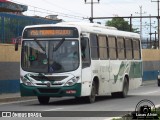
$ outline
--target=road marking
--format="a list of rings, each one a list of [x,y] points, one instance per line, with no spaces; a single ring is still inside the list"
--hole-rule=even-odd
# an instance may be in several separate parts
[[[158,92],[160,92],[160,91],[154,91],[150,92],[140,93],[137,95],[143,95],[152,94]]]
[[[52,111],[64,109],[65,108],[54,108],[54,109],[42,110],[45,111]]]
[[[1,105],[13,104],[17,103],[21,103],[33,101],[36,101],[38,99],[32,99],[30,100],[18,101],[13,102],[1,103],[0,104]]]

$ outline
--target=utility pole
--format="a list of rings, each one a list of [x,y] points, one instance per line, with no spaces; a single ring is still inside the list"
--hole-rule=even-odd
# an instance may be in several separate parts
[[[132,15],[131,13],[130,22],[130,32],[132,32]]]
[[[157,40],[156,36],[157,32],[155,30],[155,48],[157,48],[157,45],[156,38]]]
[[[150,16],[149,20],[150,18],[149,28],[150,26],[150,33],[149,31],[150,39],[150,47],[151,49],[152,37],[152,32],[151,27],[152,29],[152,24],[154,24],[155,24],[155,21],[152,23],[151,18],[151,14],[148,16]]]
[[[151,0],[151,2],[157,2],[158,12],[157,23],[158,21],[158,31],[157,29],[158,33],[158,47],[160,50],[160,41],[159,38],[160,30],[159,26],[160,28],[159,21],[159,3],[160,1],[159,0],[153,1],[155,0]]]
[[[142,14],[143,14],[147,13],[145,12],[142,13],[142,6],[138,6],[140,7],[140,13],[136,12],[134,13],[139,14],[140,14],[140,37],[142,41]]]
[[[93,0],[90,1],[92,2],[87,2],[87,0],[83,0],[85,1],[85,4],[91,4],[91,17],[89,19],[92,24],[93,22],[93,4],[97,4],[101,1],[99,0],[97,1],[99,2],[93,2]]]

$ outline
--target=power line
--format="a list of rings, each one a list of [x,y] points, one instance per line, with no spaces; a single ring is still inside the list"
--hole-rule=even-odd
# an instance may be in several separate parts
[[[45,1],[47,4],[57,6],[57,7],[62,9],[65,10],[69,11],[73,13],[80,14],[84,16],[87,16],[85,15],[77,12],[73,12],[73,10],[70,10],[62,7],[47,0],[42,0],[40,0],[44,2]]]
[[[49,11],[50,13],[51,11],[51,14],[55,13],[60,15],[61,16],[71,18],[79,19],[83,19],[83,17],[81,16],[79,16],[68,14],[55,11],[45,9],[34,6],[30,5],[26,5],[28,6],[39,9],[46,11],[47,11],[47,12],[43,12],[43,13],[47,13],[47,15]],[[14,0],[10,0],[11,2],[15,2],[21,4],[23,4]],[[32,11],[36,12],[36,10],[30,10],[28,11]],[[37,12],[39,12],[38,10]]]
[[[30,11],[35,12],[42,13],[53,14],[51,13],[42,11],[36,10],[27,10]],[[81,19],[79,18],[78,18],[70,16],[65,15],[61,15],[61,16],[69,18],[77,19]],[[82,19],[83,21],[83,18]]]

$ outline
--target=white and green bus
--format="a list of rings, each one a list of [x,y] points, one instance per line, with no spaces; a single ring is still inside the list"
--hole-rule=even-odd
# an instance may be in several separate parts
[[[140,86],[142,82],[142,70],[141,47],[141,43],[139,34],[135,33],[120,31],[113,27],[108,27],[93,23],[80,23],[82,22],[72,23],[63,22],[56,24],[38,25],[28,26],[24,28],[22,35],[21,65],[20,70],[20,86],[21,96],[37,96],[40,104],[47,104],[51,97],[56,97],[71,96],[77,98],[81,98],[91,103],[95,101],[95,97],[98,96],[111,95],[115,97],[126,97],[130,89],[134,89]]]

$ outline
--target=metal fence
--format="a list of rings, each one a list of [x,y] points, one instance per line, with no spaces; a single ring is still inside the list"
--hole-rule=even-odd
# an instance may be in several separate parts
[[[143,50],[144,49],[158,49],[158,46],[159,44],[157,40],[155,40],[149,41],[148,39],[146,40],[142,40],[141,42]]]
[[[54,24],[60,21],[56,20],[53,20],[42,18],[29,17],[29,16],[18,15],[6,13],[1,12],[0,15],[0,43],[12,43],[13,39],[14,39],[19,36],[21,36],[23,28],[27,25],[31,25],[44,24]]]

